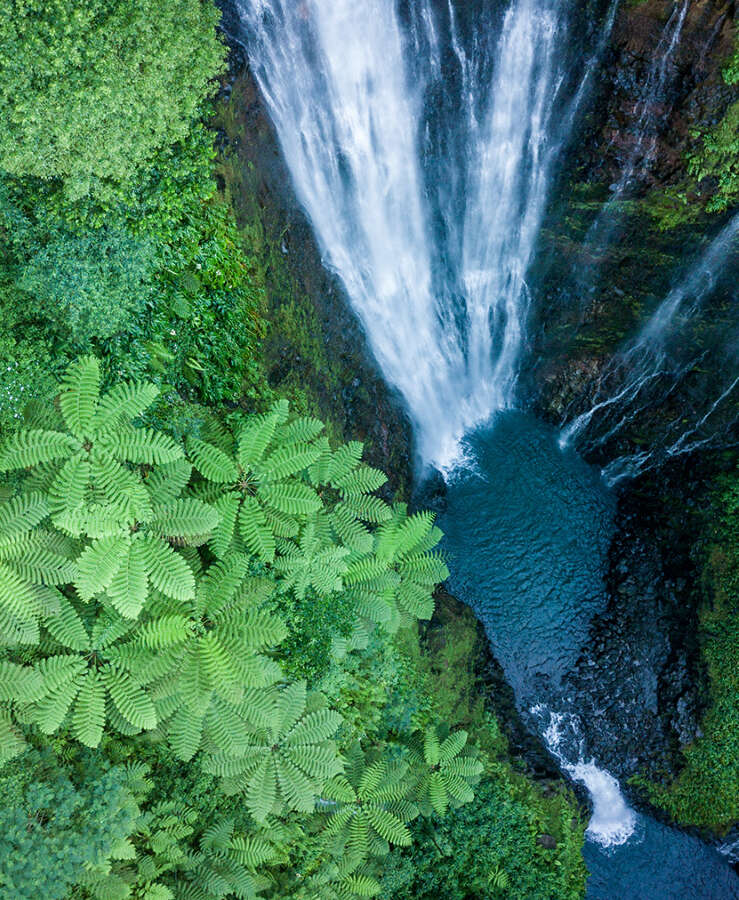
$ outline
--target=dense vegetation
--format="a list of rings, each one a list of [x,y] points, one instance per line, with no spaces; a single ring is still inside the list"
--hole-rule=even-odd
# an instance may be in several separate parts
[[[472,616],[441,630],[449,639],[440,647],[423,632],[434,611],[433,586],[447,575],[432,516],[389,501],[384,474],[362,463],[362,444],[330,442],[317,418],[298,414],[269,387],[261,343],[269,326],[266,271],[248,231],[240,230],[214,179],[213,96],[225,59],[212,0],[167,0],[161,3],[0,0],[0,108],[5,129],[0,138],[0,864],[0,900],[43,897],[76,900],[359,897],[502,896],[565,900],[583,895],[582,828],[568,793],[545,794],[512,766],[495,719],[477,693],[468,659],[477,638]],[[288,389],[300,411],[306,406],[298,383]]]
[[[165,388],[159,407],[168,413],[172,426],[183,428],[197,415],[188,403],[221,404],[245,394],[253,400],[266,389],[257,348],[265,330],[263,273],[244,249],[231,209],[218,195],[213,174],[214,136],[204,125],[214,78],[222,68],[225,49],[215,35],[216,12],[211,2],[177,0],[151,9],[136,3],[8,3],[4,4],[0,34],[3,120],[8,123],[0,150],[0,356],[6,362],[0,375],[0,428],[19,416],[28,396],[46,396],[70,360],[93,349],[104,362],[106,378],[148,376]],[[84,64],[84,83],[75,75]],[[56,34],[56,43],[38,36]]]
[[[39,883],[48,881],[47,896],[172,898],[422,896],[450,881],[457,891],[478,891],[485,878],[492,893],[515,880],[526,886],[522,897],[577,897],[582,887],[581,832],[569,825],[552,867],[549,852],[536,847],[542,801],[506,763],[489,760],[441,715],[422,668],[412,661],[417,619],[433,615],[432,586],[447,575],[432,515],[388,504],[374,493],[386,479],[361,462],[362,444],[349,443],[332,450],[317,419],[291,417],[286,400],[259,416],[212,419],[202,437],[183,442],[138,422],[159,393],[148,383],[119,382],[101,395],[101,368],[94,357],[84,357],[67,368],[56,403],[36,403],[0,448],[0,470],[15,475],[0,506],[1,717],[5,805],[0,897],[36,897]],[[465,890],[450,860],[440,869],[432,846],[391,867],[382,862],[393,847],[409,847],[416,831],[434,844],[463,840],[468,852],[479,846],[474,878]],[[474,788],[487,771],[485,790],[469,819],[436,822],[474,799]]]
[[[681,824],[700,826],[724,835],[739,819],[739,474],[724,479],[716,499],[715,519],[705,562],[705,606],[701,614],[701,639],[708,680],[708,708],[701,722],[702,735],[683,751],[683,765],[677,777],[666,786],[652,784],[648,786],[650,799],[665,809]]]

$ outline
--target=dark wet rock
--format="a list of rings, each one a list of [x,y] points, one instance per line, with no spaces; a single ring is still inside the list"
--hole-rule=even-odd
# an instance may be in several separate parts
[[[556,849],[557,845],[557,842],[555,838],[548,834],[544,833],[537,836],[537,844],[538,844],[545,849],[552,850]]]
[[[607,609],[593,620],[588,642],[569,683],[587,739],[587,749],[602,765],[623,781],[638,772],[656,779],[679,767],[680,749],[700,735],[700,718],[705,708],[704,677],[698,639],[698,612],[704,600],[700,584],[702,549],[699,541],[710,506],[710,487],[717,472],[727,461],[709,453],[704,459],[683,460],[637,481],[621,494],[617,516],[617,530],[610,550]]]

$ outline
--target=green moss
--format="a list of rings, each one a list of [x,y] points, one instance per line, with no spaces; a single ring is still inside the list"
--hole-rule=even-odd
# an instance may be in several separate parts
[[[666,785],[638,781],[652,802],[662,807],[679,823],[707,828],[719,834],[726,833],[739,818],[739,475],[735,475],[724,484],[719,502],[721,514],[712,545],[707,556],[704,574],[709,599],[700,617],[702,652],[708,676],[709,705],[701,723],[702,736],[683,750],[683,766],[676,778]]]

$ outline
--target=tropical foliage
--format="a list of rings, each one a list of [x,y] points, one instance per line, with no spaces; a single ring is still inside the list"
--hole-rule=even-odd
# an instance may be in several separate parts
[[[215,29],[219,14],[211,0],[103,0],[0,0],[0,107],[6,127],[0,138],[0,828],[0,900],[43,897],[71,900],[224,900],[261,897],[324,900],[393,895],[391,855],[432,844],[439,812],[457,813],[490,776],[507,786],[514,776],[485,712],[476,708],[474,723],[441,682],[471,686],[468,670],[429,665],[421,638],[434,611],[433,586],[447,575],[433,516],[391,501],[384,474],[364,463],[362,443],[334,441],[340,427],[293,411],[332,407],[303,392],[299,367],[279,376],[262,345],[267,295],[300,294],[280,243],[267,247],[260,218],[237,227],[226,184],[215,184],[215,146],[240,139],[208,127],[225,51]],[[300,310],[287,302],[272,316],[277,330],[310,358],[321,397],[337,394],[346,380],[344,365],[332,366],[309,299],[300,295]],[[469,643],[456,632],[451,643],[462,656]],[[272,384],[289,392],[292,402],[276,401]],[[580,860],[577,828],[569,859]],[[550,861],[528,856],[536,873]],[[491,764],[477,744],[500,755]],[[503,856],[497,884],[509,877]]]
[[[373,659],[372,636],[388,639],[432,614],[432,585],[447,575],[432,516],[389,505],[375,494],[385,477],[362,462],[360,443],[331,448],[316,419],[293,417],[283,400],[265,413],[211,429],[210,440],[190,438],[184,443],[140,423],[159,392],[151,383],[120,383],[104,391],[99,362],[87,355],[67,367],[55,403],[29,407],[25,423],[0,445],[0,470],[12,475],[10,495],[0,502],[0,680],[4,755],[28,771],[34,751],[53,735],[66,755],[77,760],[85,747],[119,754],[144,732],[180,760],[217,779],[225,807],[237,804],[241,818],[216,817],[204,826],[190,810],[162,801],[140,808],[153,783],[142,769],[118,775],[119,799],[106,786],[116,770],[102,771],[92,790],[105,795],[111,815],[122,816],[119,835],[85,858],[72,880],[92,897],[127,897],[146,871],[150,874],[147,897],[269,897],[276,877],[322,896],[369,896],[377,892],[377,860],[412,840],[408,824],[421,813],[470,802],[484,763],[466,748],[468,734],[431,721],[424,731],[368,736],[333,706],[330,688],[286,676],[279,650],[291,627],[279,616],[284,597],[329,604],[341,596],[353,611],[353,627],[333,641],[337,666],[357,655]],[[60,835],[82,827],[76,820],[59,820]],[[172,872],[184,873],[186,889],[167,880]],[[29,789],[23,804],[49,803]],[[296,883],[298,869],[311,871],[310,882]],[[304,834],[297,851],[288,849],[293,835]],[[60,778],[71,797],[80,789]]]

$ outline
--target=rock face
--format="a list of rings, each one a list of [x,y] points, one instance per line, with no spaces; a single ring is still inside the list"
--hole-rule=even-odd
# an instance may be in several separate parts
[[[687,176],[687,156],[703,142],[698,135],[716,124],[738,94],[739,88],[726,84],[721,73],[733,47],[738,9],[735,0],[638,0],[620,6],[581,129],[564,164],[543,229],[533,282],[537,287],[534,307],[532,362],[524,379],[535,404],[550,418],[559,421],[566,411],[578,412],[598,374],[617,348],[639,325],[673,284],[674,277],[706,235],[718,231],[722,217],[703,214],[701,200]],[[670,190],[684,193],[691,215],[672,217],[684,201],[670,199]]]
[[[616,535],[610,549],[607,585],[609,600],[606,610],[593,620],[587,645],[569,682],[588,736],[588,749],[606,769],[624,781],[639,771],[656,778],[675,767],[679,749],[697,736],[702,705],[701,687],[702,675],[697,633],[697,610],[701,599],[697,582],[699,571],[694,545],[707,503],[705,473],[693,473],[694,479],[687,481],[684,466],[675,466],[658,477],[644,478],[620,497]]]
[[[731,100],[732,90],[721,78],[721,65],[732,50],[735,1],[731,0],[643,0],[622,5],[617,17],[589,135],[578,156],[585,180],[610,186],[618,183],[633,154],[637,152],[638,180],[645,186],[669,184],[682,174],[684,153],[693,146],[692,130],[710,126]],[[667,53],[674,37],[674,50]],[[646,90],[651,78],[652,91]]]

